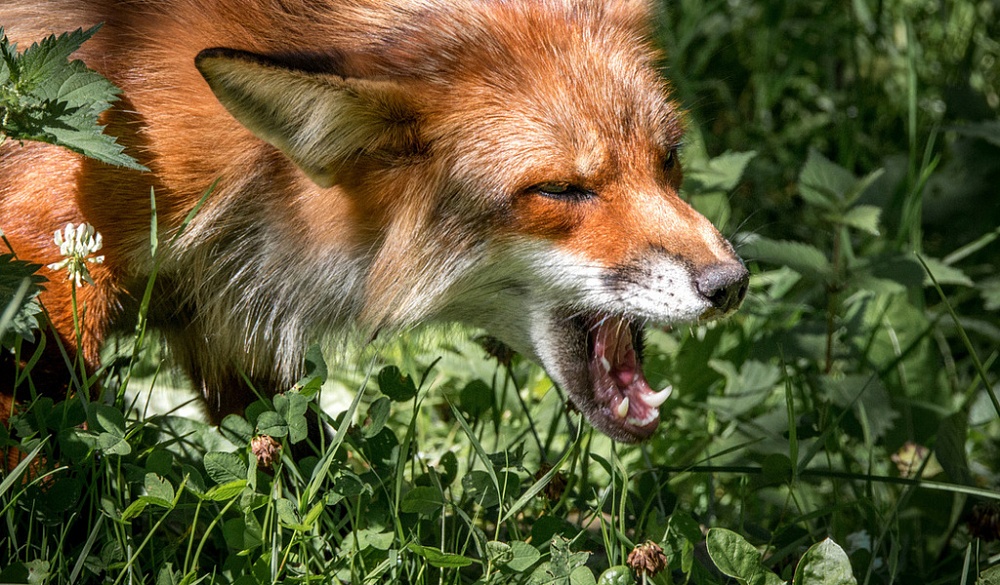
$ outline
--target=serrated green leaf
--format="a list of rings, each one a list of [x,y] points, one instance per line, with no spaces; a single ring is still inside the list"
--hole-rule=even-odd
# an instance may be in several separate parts
[[[42,289],[41,284],[47,280],[36,273],[42,266],[16,259],[12,254],[0,254],[0,309],[4,316],[0,324],[0,333],[5,347],[11,347],[17,336],[28,341],[34,341],[34,331],[38,329],[38,322],[35,316],[41,313],[41,307],[36,298]]]
[[[923,257],[924,263],[939,285],[957,285],[970,287],[974,285],[973,281],[959,268],[945,264],[938,259],[927,257]],[[925,274],[924,282],[924,286],[933,286],[933,281],[930,276]]]
[[[756,151],[740,152],[726,152],[700,165],[690,165],[685,168],[685,191],[694,194],[712,191],[730,191],[735,188],[749,163],[756,155]]]
[[[747,259],[759,261],[778,266],[785,266],[804,276],[809,276],[819,279],[825,279],[832,275],[832,267],[826,256],[818,249],[808,244],[790,241],[778,241],[760,237],[756,237],[745,242],[741,248],[741,252]]]
[[[803,199],[809,203],[827,210],[836,211],[842,209],[846,201],[846,196],[857,181],[856,177],[849,171],[831,161],[812,148],[799,176],[799,192]]]
[[[881,209],[875,206],[867,205],[857,205],[835,219],[837,223],[845,225],[876,236],[880,235],[879,226],[881,213]]]
[[[711,558],[719,570],[726,575],[735,578],[742,585],[784,585],[785,581],[761,565],[761,556],[758,550],[737,533],[723,528],[711,528],[708,532],[706,539],[707,549]]]
[[[857,585],[857,580],[853,577],[850,560],[842,548],[828,538],[809,548],[800,560],[795,570],[793,581],[793,585]]]
[[[19,140],[37,140],[58,145],[109,164],[140,170],[149,170],[124,153],[124,148],[112,137],[103,133],[104,128],[98,124],[98,116],[110,107],[120,92],[112,83],[77,60],[69,61],[70,55],[95,33],[99,26],[85,31],[81,29],[58,36],[49,36],[18,55],[5,37],[1,41],[4,66],[0,75],[0,96],[6,96],[4,123],[0,133]]]

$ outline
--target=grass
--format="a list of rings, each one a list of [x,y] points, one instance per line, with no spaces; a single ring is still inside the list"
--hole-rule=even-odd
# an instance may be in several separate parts
[[[313,353],[314,370],[296,387],[214,427],[178,413],[141,414],[129,401],[172,379],[152,336],[143,331],[119,341],[117,357],[96,379],[117,391],[103,401],[87,402],[84,392],[59,403],[40,397],[0,431],[0,446],[20,450],[21,463],[0,477],[0,582],[213,583],[339,582],[348,583],[770,583],[990,583],[1000,578],[1000,406],[996,362],[1000,347],[996,185],[1000,172],[998,32],[988,2],[853,2],[850,12],[818,3],[678,2],[667,11],[662,32],[678,94],[693,110],[685,153],[685,197],[731,235],[752,268],[751,292],[741,312],[722,324],[648,334],[646,373],[653,387],[674,386],[658,435],[640,446],[617,445],[587,426],[536,366],[516,356],[510,361],[492,358],[470,331],[451,329],[350,351],[326,365]],[[5,257],[0,288],[10,288],[11,308],[31,299],[30,271]],[[303,439],[308,409],[335,430],[329,437]],[[9,310],[0,328],[16,331],[18,311]],[[282,445],[271,465],[259,465],[274,443]],[[654,577],[633,568],[667,563]],[[649,540],[662,548],[662,559],[641,546]]]

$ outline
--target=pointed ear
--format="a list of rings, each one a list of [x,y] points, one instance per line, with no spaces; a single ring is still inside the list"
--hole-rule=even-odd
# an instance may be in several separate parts
[[[195,64],[220,102],[235,118],[255,135],[279,149],[320,186],[328,187],[338,183],[344,171],[364,156],[388,159],[405,156],[418,150],[417,116],[414,105],[402,85],[393,81],[346,78],[330,74],[307,72],[287,67],[260,55],[227,49],[207,49],[196,57]]]

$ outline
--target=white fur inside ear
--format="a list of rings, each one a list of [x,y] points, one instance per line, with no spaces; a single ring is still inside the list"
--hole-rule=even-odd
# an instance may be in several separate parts
[[[386,149],[401,150],[407,147],[392,114],[400,109],[399,102],[405,93],[392,81],[375,81],[304,72],[283,67],[252,54],[226,50],[206,50],[197,57],[196,65],[220,102],[237,120],[258,137],[279,149],[321,187],[330,187],[338,182],[338,173],[360,155]]]

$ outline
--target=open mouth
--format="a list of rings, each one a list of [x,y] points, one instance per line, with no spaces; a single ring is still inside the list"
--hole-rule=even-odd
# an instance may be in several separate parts
[[[592,425],[611,437],[624,442],[638,442],[650,436],[657,429],[660,419],[659,408],[670,395],[671,386],[657,392],[651,388],[642,369],[642,328],[636,322],[624,317],[604,314],[596,314],[562,321],[562,337],[569,347],[565,348],[554,367],[557,376],[572,400]]]

